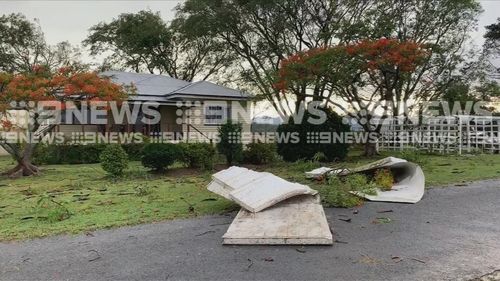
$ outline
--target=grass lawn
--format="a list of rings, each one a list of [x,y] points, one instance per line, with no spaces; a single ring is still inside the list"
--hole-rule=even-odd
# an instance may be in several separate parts
[[[78,233],[98,229],[180,218],[186,218],[201,215],[221,213],[237,209],[235,205],[209,192],[205,188],[209,182],[211,173],[181,168],[175,168],[163,175],[152,175],[137,162],[133,162],[126,175],[123,179],[116,181],[108,179],[99,164],[85,165],[61,165],[45,166],[41,176],[13,180],[2,178],[0,182],[0,241],[40,237],[62,233]],[[468,156],[446,156],[426,155],[421,158],[428,186],[434,186],[483,179],[500,177],[500,155],[490,155],[483,154]],[[284,163],[280,162],[272,165],[252,167],[257,170],[271,172],[289,180],[307,183],[314,189],[326,188],[325,184],[308,182],[304,177],[303,172],[322,165],[317,163]],[[352,167],[375,160],[365,159],[352,153],[347,161],[333,166],[341,166]],[[71,215],[68,219],[54,222],[49,218],[60,215],[57,203],[61,203]],[[0,157],[0,171],[14,165],[10,157]],[[38,203],[41,198],[45,198],[44,203]]]

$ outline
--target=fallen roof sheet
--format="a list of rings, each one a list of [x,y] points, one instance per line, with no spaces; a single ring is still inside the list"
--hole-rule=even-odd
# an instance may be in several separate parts
[[[334,169],[332,168],[325,167],[322,167],[318,168],[308,172],[306,172],[306,178],[313,179],[321,178],[322,177],[326,175]]]
[[[245,185],[261,177],[260,173],[245,168],[234,166],[218,172],[212,175],[212,182],[208,185],[207,189],[229,200],[233,201],[229,194],[237,188]]]
[[[425,177],[422,170],[418,165],[409,162],[403,159],[393,157],[389,157],[349,170],[344,174],[357,173],[361,173],[384,168],[392,169],[391,170],[395,176],[395,183],[390,191],[377,191],[377,195],[370,195],[359,192],[351,192],[354,194],[372,201],[390,202],[409,203],[416,203],[420,201],[424,194],[425,186]]]
[[[219,172],[213,175],[213,180],[209,185],[207,189],[237,203],[244,208],[251,212],[258,212],[275,204],[294,196],[307,194],[314,195],[318,192],[305,185],[289,182],[270,173],[262,172],[256,172],[245,168],[232,166],[228,169]]]
[[[372,201],[391,202],[410,203],[417,203],[422,199],[425,189],[425,176],[420,166],[417,165],[406,160],[394,157],[389,157],[364,165],[351,169],[333,169],[326,167],[319,168],[306,173],[306,177],[316,179],[324,176],[339,175],[343,176],[355,173],[364,173],[384,168],[390,169],[395,175],[395,183],[390,191],[386,191],[377,190],[377,195],[370,195],[359,192],[351,192],[351,193],[369,200]]]
[[[247,210],[251,212],[258,212],[287,199],[295,196],[308,194],[313,196],[318,192],[305,185],[296,183],[292,183],[271,174],[263,174],[262,176],[254,181],[239,188],[230,193],[230,196],[234,201]]]
[[[319,196],[313,196],[305,195],[292,198],[257,213],[252,213],[242,208],[223,237],[223,244],[256,245],[256,244],[277,245],[289,244],[298,245],[333,245],[333,239],[323,208],[319,202]]]
[[[371,201],[391,202],[408,203],[417,203],[422,199],[425,189],[425,176],[420,166],[409,162],[402,162],[398,163],[390,163],[390,166],[383,166],[391,169],[396,169],[403,171],[399,176],[399,178],[393,186],[391,190],[387,191],[378,191],[376,195],[370,195],[358,192],[352,192],[356,195],[367,199]]]

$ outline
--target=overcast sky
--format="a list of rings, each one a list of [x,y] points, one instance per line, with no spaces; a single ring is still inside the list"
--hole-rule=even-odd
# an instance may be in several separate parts
[[[118,15],[125,12],[135,12],[146,9],[154,11],[159,11],[164,19],[169,20],[173,18],[174,14],[173,9],[183,0],[145,1],[10,1],[0,0],[0,11],[5,14],[12,13],[23,13],[30,19],[38,19],[45,34],[48,43],[53,44],[63,41],[68,41],[72,44],[80,44],[82,40],[86,38],[89,27],[101,21],[109,21]],[[481,1],[484,10],[479,22],[479,30],[472,35],[476,45],[482,45],[484,30],[484,26],[494,23],[500,15],[500,1],[496,0]]]
[[[68,41],[74,45],[78,45],[87,37],[89,28],[94,25],[102,21],[108,22],[122,13],[129,12],[135,12],[146,9],[154,11],[159,11],[164,19],[171,20],[174,16],[173,9],[184,0],[128,1],[41,1],[12,1],[0,0],[0,13],[6,14],[13,13],[23,13],[30,19],[38,19],[46,37],[47,42],[51,44],[55,44],[62,41]],[[484,26],[494,23],[500,15],[500,0],[492,0],[488,1],[480,1],[483,7],[484,11],[479,20],[478,31],[472,34],[474,45],[481,46],[483,42]],[[261,105],[254,115],[277,115],[274,113],[270,113],[269,105]],[[97,62],[89,57],[85,56],[86,60]]]

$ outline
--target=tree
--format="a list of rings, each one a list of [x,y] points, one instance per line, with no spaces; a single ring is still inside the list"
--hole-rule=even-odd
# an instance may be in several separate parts
[[[285,94],[287,90],[302,86],[315,89],[308,95],[315,100],[323,100],[326,106],[331,105],[343,111],[343,113],[357,120],[366,132],[379,134],[381,127],[381,123],[374,123],[375,118],[385,118],[398,115],[398,111],[393,109],[393,105],[409,99],[403,96],[407,90],[407,80],[409,76],[423,66],[429,55],[429,49],[423,45],[413,42],[403,42],[393,39],[382,39],[378,40],[365,40],[350,44],[314,49],[290,57],[282,62],[275,87]],[[365,154],[372,156],[375,152],[374,144],[367,142],[365,148]],[[374,112],[377,108],[383,112]]]
[[[151,73],[165,73],[172,77],[188,81],[192,80],[199,76],[205,80],[217,73],[220,69],[229,65],[231,60],[226,49],[208,36],[192,37],[183,31],[183,21],[179,19],[169,25],[161,18],[159,13],[154,13],[150,11],[141,11],[135,14],[131,13],[122,14],[108,23],[102,22],[90,28],[90,34],[83,44],[90,47],[91,54],[96,55],[106,52],[112,53],[107,59],[108,64],[122,66],[137,72],[145,70]]]
[[[226,157],[226,161],[228,165],[232,165],[241,161],[243,155],[242,132],[242,123],[233,123],[229,120],[218,128],[218,132],[220,140],[217,144],[217,150]]]
[[[238,82],[250,92],[256,93],[257,97],[269,101],[277,112],[284,117],[294,112],[297,105],[304,101],[306,90],[303,86],[293,90],[293,96],[280,95],[273,85],[275,79],[274,74],[279,68],[281,61],[289,56],[304,50],[332,44],[337,41],[344,42],[350,38],[346,35],[360,28],[357,21],[369,7],[373,6],[375,1],[367,1],[347,0],[341,1],[319,0],[278,0],[274,1],[260,0],[241,1],[237,0],[186,0],[178,9],[177,17],[183,20],[187,29],[194,35],[212,37],[220,41],[237,56],[239,62]]]
[[[488,55],[500,55],[500,17],[495,24],[490,25],[486,26],[486,31],[487,29],[485,36],[484,36],[486,40],[484,46],[484,48]],[[491,67],[495,68],[495,71],[494,78],[499,78],[500,76],[500,67],[496,66],[495,66],[491,63]]]
[[[0,106],[1,110],[0,117],[1,122],[0,131],[11,131],[26,132],[28,137],[27,141],[12,143],[0,135],[0,144],[14,159],[17,163],[16,167],[5,173],[11,177],[28,176],[40,173],[38,168],[31,161],[32,155],[37,143],[55,127],[55,125],[41,126],[44,119],[52,117],[44,113],[42,108],[36,103],[52,101],[62,102],[69,101],[81,102],[86,101],[122,101],[126,96],[128,91],[125,87],[112,83],[109,78],[104,78],[93,72],[76,71],[70,68],[62,68],[54,73],[43,67],[36,67],[30,72],[19,74],[0,73]],[[26,128],[10,120],[11,111],[25,111],[29,114],[30,120]]]
[[[427,86],[421,89],[421,81],[426,79],[432,81],[446,79],[461,62],[460,52],[469,31],[474,28],[480,5],[476,0],[445,0],[441,1],[427,0],[385,0],[375,1],[353,0],[340,1],[320,0],[279,0],[275,1],[257,0],[242,1],[232,0],[187,0],[179,9],[179,17],[184,18],[190,27],[202,34],[209,34],[220,39],[242,60],[240,75],[242,81],[261,97],[267,99],[283,117],[298,110],[301,104],[307,101],[309,89],[301,85],[289,90],[285,96],[273,87],[275,76],[281,63],[284,59],[300,52],[325,46],[354,43],[364,39],[375,40],[383,37],[430,45],[432,54],[420,72],[413,74],[408,87],[413,92],[417,89],[423,93],[418,97],[431,96],[433,89]],[[318,88],[312,87],[314,92],[319,93],[320,84]]]
[[[25,15],[19,14],[12,14],[0,16],[0,71],[11,73],[15,73],[30,72],[36,65],[41,65],[54,70],[64,66],[70,66],[74,68],[87,69],[86,65],[79,61],[80,55],[79,49],[71,45],[67,42],[62,42],[54,46],[48,45],[45,41],[44,35],[39,25],[26,19]]]

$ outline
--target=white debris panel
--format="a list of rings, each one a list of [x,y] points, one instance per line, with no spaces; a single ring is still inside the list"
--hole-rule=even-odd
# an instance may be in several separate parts
[[[332,245],[333,238],[325,216],[323,208],[316,198],[312,196],[298,196],[282,202],[261,212],[256,213],[252,213],[242,208],[223,237],[223,244],[256,245],[282,245],[286,244],[301,245]]]
[[[257,172],[244,168],[234,166],[226,170],[221,171],[213,175],[213,180],[209,185],[207,189],[237,203],[244,208],[251,212],[258,212],[263,210],[268,207],[294,196],[307,194],[314,195],[318,192],[308,187],[309,186],[289,182],[270,173],[262,172]]]
[[[367,199],[371,201],[391,202],[408,203],[416,203],[420,201],[424,195],[425,185],[425,177],[421,167],[413,163],[408,162],[404,163],[400,163],[390,166],[391,169],[401,169],[405,171],[403,175],[396,182],[390,191],[377,191],[377,196],[360,193],[353,193],[359,196]]]
[[[309,172],[306,172],[306,178],[313,179],[317,179],[321,178],[325,176],[332,171],[333,171],[333,168],[324,167],[320,167]]]
[[[234,166],[213,175],[213,181],[208,185],[208,190],[220,195],[242,206],[242,208],[223,237],[224,244],[240,244],[244,245],[257,244],[268,244],[272,245],[285,244],[310,245],[333,245],[333,240],[324,211],[316,191],[303,184],[289,182],[270,173],[253,171],[245,168]]]
[[[395,183],[390,191],[377,191],[377,195],[370,195],[357,192],[352,193],[372,201],[410,203],[417,203],[422,199],[425,189],[425,176],[420,166],[402,159],[393,157],[389,157],[354,169],[348,173],[362,173],[384,168],[390,169],[395,178]]]
[[[390,169],[394,176],[395,182],[391,190],[387,191],[378,190],[376,195],[370,195],[359,192],[351,192],[356,195],[372,201],[410,203],[417,203],[422,199],[425,189],[425,176],[420,166],[414,163],[409,162],[406,160],[394,157],[388,157],[353,169],[332,169],[325,167],[320,168],[306,173],[306,177],[311,178],[320,178],[325,176],[338,175],[343,176],[355,173],[368,173],[373,172],[379,169]]]

